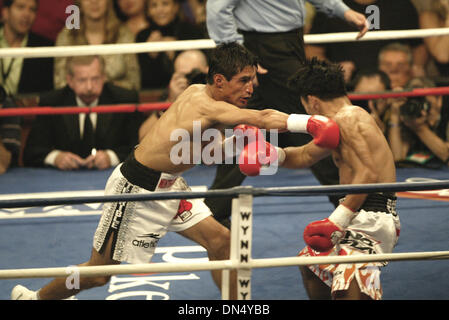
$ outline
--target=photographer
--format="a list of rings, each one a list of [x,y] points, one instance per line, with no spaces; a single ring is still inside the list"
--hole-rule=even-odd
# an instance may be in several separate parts
[[[420,165],[431,168],[438,168],[447,164],[449,157],[449,146],[447,132],[449,117],[448,105],[443,104],[443,96],[427,96],[421,97],[394,99],[391,105],[391,112],[388,125],[388,138],[396,163],[400,165]],[[406,87],[410,89],[419,88],[434,87],[435,85],[430,80],[423,78],[413,78]]]
[[[166,102],[174,102],[176,99],[189,85],[197,83],[205,83],[208,70],[208,65],[206,56],[200,50],[188,50],[180,54],[174,62],[174,72],[170,80],[168,87],[167,97]]]
[[[9,167],[17,166],[20,152],[21,142],[21,125],[20,127],[21,117],[12,116],[10,117],[0,117],[0,174],[5,173]],[[8,97],[4,88],[0,85],[0,108],[14,108],[15,106],[14,102],[11,97]]]
[[[353,82],[353,92],[358,93],[376,93],[391,90],[390,80],[387,74],[377,69],[365,69],[358,72],[355,76]],[[371,114],[371,115],[384,134],[386,134],[386,119],[388,115],[389,99],[381,98],[380,99],[366,100],[361,100],[357,101],[357,104]]]
[[[207,58],[203,52],[198,50],[187,50],[179,54],[175,60],[174,65],[174,73],[173,73],[169,83],[167,92],[161,96],[161,100],[163,101],[172,103],[189,85],[197,83],[205,83],[208,70],[208,65]],[[139,140],[141,140],[149,128],[159,119],[163,112],[162,110],[158,111],[155,111],[150,114],[147,119],[142,125],[139,130]]]

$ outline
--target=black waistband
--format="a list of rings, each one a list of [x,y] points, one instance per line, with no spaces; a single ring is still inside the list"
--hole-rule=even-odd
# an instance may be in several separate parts
[[[134,156],[134,150],[124,162],[120,168],[121,172],[126,179],[133,184],[143,188],[150,191],[154,191],[158,184],[159,180],[161,176],[161,172],[152,169],[143,165],[136,160]]]
[[[397,198],[394,193],[388,192],[384,192],[382,193],[372,193],[368,195],[365,201],[359,210],[363,209],[366,211],[380,211],[390,213],[395,213],[395,209],[396,203]]]
[[[283,32],[267,32],[247,31],[239,29],[238,28],[238,32],[244,35],[261,36],[273,36],[290,35],[288,34],[294,35],[303,34],[303,28],[298,28],[296,29],[295,29]]]

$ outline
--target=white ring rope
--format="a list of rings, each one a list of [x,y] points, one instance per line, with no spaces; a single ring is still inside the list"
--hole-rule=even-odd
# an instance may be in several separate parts
[[[210,39],[202,39],[198,40],[189,40],[135,43],[119,44],[89,45],[69,46],[8,48],[0,48],[0,58],[13,57],[33,58],[52,57],[59,57],[79,55],[92,55],[99,54],[103,55],[122,54],[127,54],[148,52],[175,51],[193,49],[210,49],[216,46],[214,41]],[[330,33],[322,34],[308,34],[303,37],[306,44],[329,43],[363,41],[388,40],[395,39],[420,38],[449,35],[449,28],[435,28],[431,29],[421,29],[405,30],[383,31],[370,31],[365,36],[356,41],[357,32]]]
[[[216,47],[214,41],[206,38],[201,40],[189,40],[175,41],[153,42],[136,43],[116,44],[92,45],[65,46],[43,47],[35,47],[31,48],[27,47],[21,48],[6,48],[0,49],[0,58],[11,57],[37,58],[40,57],[56,57],[90,55],[98,55],[127,54],[149,52],[172,51],[194,49],[208,49]]]
[[[416,252],[402,253],[380,254],[369,254],[345,256],[322,257],[292,257],[276,258],[254,259],[246,263],[242,264],[235,260],[226,260],[191,263],[161,263],[139,264],[112,265],[94,266],[84,266],[76,267],[80,276],[104,276],[124,274],[165,273],[170,273],[190,271],[202,271],[226,269],[238,269],[244,266],[244,268],[261,268],[324,264],[334,264],[357,263],[374,262],[393,261],[430,260],[449,259],[449,251],[432,251],[428,252]],[[27,278],[42,278],[67,277],[69,272],[74,266],[68,267],[44,268],[14,269],[8,269],[0,270],[0,279]]]
[[[430,29],[397,30],[381,31],[369,31],[360,39],[356,41],[357,32],[327,33],[323,34],[308,34],[303,37],[306,44],[328,43],[349,42],[367,41],[388,40],[400,39],[419,38],[423,38],[437,36],[449,35],[449,28],[434,28]]]

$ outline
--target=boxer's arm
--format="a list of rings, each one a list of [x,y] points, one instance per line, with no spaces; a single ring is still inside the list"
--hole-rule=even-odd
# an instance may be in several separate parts
[[[310,142],[304,146],[296,147],[290,147],[284,148],[285,154],[285,159],[281,166],[292,169],[307,168],[311,166],[320,160],[330,155],[332,150],[317,146],[314,142]]]
[[[263,129],[271,130],[272,129],[277,129],[281,131],[285,131],[287,127],[288,114],[276,110],[270,109],[259,110],[243,109],[222,101],[216,101],[213,105],[205,110],[205,116],[209,118],[212,122],[219,123],[229,126],[234,126],[240,124],[247,124]]]
[[[292,114],[287,118],[287,129],[291,132],[308,133],[314,137],[313,142],[317,145],[326,148],[332,149],[336,149],[338,146],[340,138],[340,134],[338,124],[332,119],[320,115]]]

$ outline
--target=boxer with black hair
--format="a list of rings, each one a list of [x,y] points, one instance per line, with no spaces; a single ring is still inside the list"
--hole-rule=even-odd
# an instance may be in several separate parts
[[[290,80],[290,84],[296,89],[308,114],[325,116],[337,122],[340,132],[340,142],[338,148],[332,151],[333,160],[339,169],[340,184],[396,183],[396,173],[393,155],[384,135],[368,112],[357,106],[352,105],[346,94],[342,69],[339,65],[315,59],[307,60]],[[340,200],[340,204],[328,218],[310,223],[304,230],[304,237],[307,247],[300,252],[301,256],[391,253],[398,239],[400,228],[400,222],[396,210],[396,197],[393,193],[384,192],[367,194],[348,194]],[[310,298],[359,299],[367,298],[378,299],[382,298],[382,289],[380,283],[380,267],[387,263],[362,263],[360,264],[316,265],[301,268],[304,283]],[[310,156],[313,143],[303,147],[287,148],[284,166],[295,168],[310,164]],[[321,148],[315,158],[324,156]],[[322,281],[328,285],[316,284]]]
[[[313,58],[306,61],[288,82],[295,89],[311,119],[324,116],[324,121],[319,124],[336,122],[339,132],[338,146],[334,148],[324,148],[312,142],[300,147],[288,147],[277,151],[278,155],[283,153],[284,160],[278,157],[283,167],[295,169],[309,167],[321,159],[331,154],[335,163],[339,169],[340,184],[396,183],[396,172],[392,152],[383,134],[370,114],[362,108],[352,105],[346,94],[342,68],[338,65]],[[400,228],[400,222],[396,210],[396,197],[393,193],[384,192],[368,194],[347,194],[328,218],[310,223],[304,230],[303,237],[307,246],[298,254],[302,256],[323,256],[386,253],[391,253],[398,239]],[[387,263],[359,263],[361,264],[313,265],[300,267],[305,287],[310,299],[380,299],[382,295],[379,266],[383,266]],[[290,117],[307,119],[302,115],[294,115]],[[295,126],[300,126],[296,121]]]

